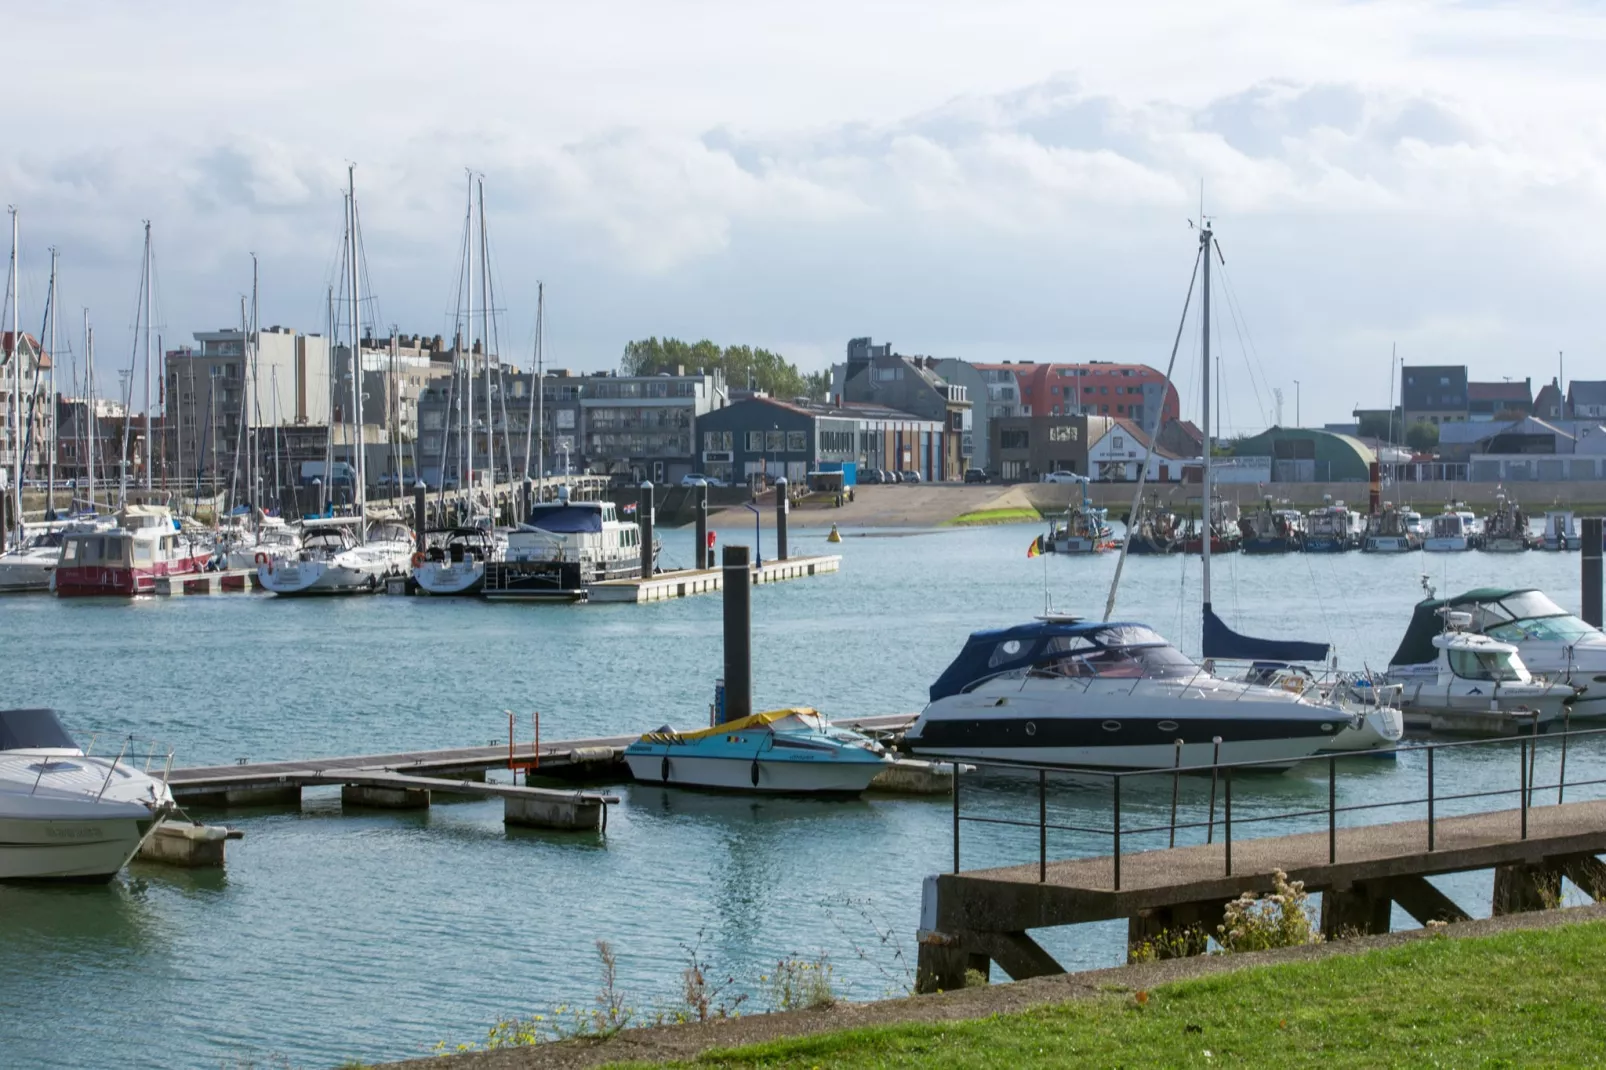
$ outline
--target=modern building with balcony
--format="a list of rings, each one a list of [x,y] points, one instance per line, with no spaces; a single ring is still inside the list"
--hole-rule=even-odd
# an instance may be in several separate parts
[[[938,477],[943,461],[942,451],[946,433],[944,423],[870,404],[841,405],[758,396],[738,401],[700,418],[697,425],[702,473],[732,483],[784,477],[794,484],[802,483],[813,470],[840,469],[847,473],[846,482],[852,485],[860,469],[918,471],[927,481]]]

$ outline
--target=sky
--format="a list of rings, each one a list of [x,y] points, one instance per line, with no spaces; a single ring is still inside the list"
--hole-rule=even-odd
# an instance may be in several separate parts
[[[97,379],[132,359],[144,220],[152,221],[158,329],[168,347],[236,321],[258,255],[261,323],[321,331],[342,235],[342,189],[354,164],[372,298],[363,318],[384,330],[451,334],[469,173],[483,176],[502,352],[530,365],[538,283],[545,285],[547,365],[583,371],[615,367],[627,340],[654,335],[771,347],[810,371],[841,359],[848,338],[867,334],[904,352],[978,360],[1116,360],[1167,366],[1194,263],[1201,201],[1219,240],[1213,331],[1227,432],[1256,430],[1275,420],[1318,424],[1389,403],[1391,350],[1408,363],[1467,364],[1474,379],[1556,376],[1606,378],[1598,321],[1606,235],[1606,8],[1596,4],[1234,0],[1100,4],[1047,0],[767,3],[696,0],[583,4],[334,0],[264,4],[141,0],[53,5],[0,0],[12,54],[32,57],[29,76],[10,85],[0,199],[19,210],[21,326],[37,332],[45,310],[51,246],[58,250],[63,384],[81,351],[83,308],[96,326]],[[1190,412],[1199,403],[1199,333],[1189,324],[1174,374]]]

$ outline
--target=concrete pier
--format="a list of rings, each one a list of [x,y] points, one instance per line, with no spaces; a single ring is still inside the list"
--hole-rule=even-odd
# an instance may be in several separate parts
[[[954,771],[951,763],[930,762],[910,759],[900,759],[877,774],[867,790],[874,793],[931,796],[953,794]],[[974,772],[974,766],[960,765],[961,773]]]
[[[717,592],[723,590],[723,569],[714,568],[661,572],[650,579],[625,579],[604,581],[587,587],[587,601],[594,603],[643,603]],[[841,555],[820,555],[773,561],[751,568],[750,573],[753,585],[771,583],[840,571]]]
[[[431,791],[427,789],[410,788],[376,784],[342,784],[341,789],[342,807],[407,810],[430,808]]]

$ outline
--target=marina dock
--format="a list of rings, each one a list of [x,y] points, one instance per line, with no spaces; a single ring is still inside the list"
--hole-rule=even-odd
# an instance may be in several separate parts
[[[588,587],[588,601],[599,603],[643,603],[721,591],[723,587],[723,570],[719,568],[662,572],[649,579],[626,579],[605,581]],[[755,585],[772,583],[839,571],[841,555],[821,555],[777,560],[751,566],[752,581]]]

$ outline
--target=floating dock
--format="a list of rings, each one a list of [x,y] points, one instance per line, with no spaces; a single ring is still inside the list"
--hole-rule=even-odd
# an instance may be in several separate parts
[[[155,594],[169,596],[210,594],[259,590],[260,586],[255,568],[156,577]]]
[[[683,570],[659,573],[649,579],[626,579],[605,581],[587,586],[587,600],[596,603],[639,603],[659,601],[721,591],[723,587],[723,568]],[[841,555],[821,555],[777,560],[752,566],[750,570],[753,584],[766,584],[840,571]]]

